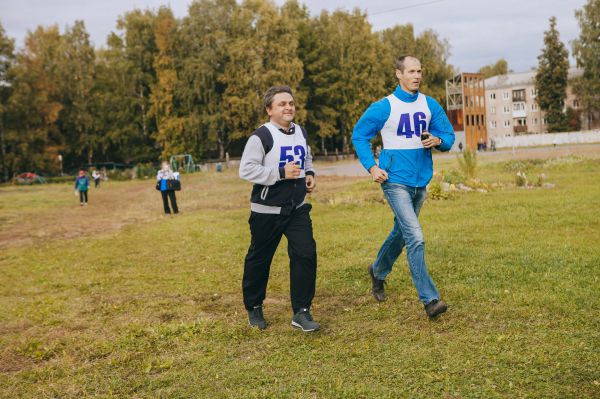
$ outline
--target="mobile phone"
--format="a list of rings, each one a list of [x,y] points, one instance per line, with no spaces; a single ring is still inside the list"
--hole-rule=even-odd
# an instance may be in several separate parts
[[[430,138],[430,134],[426,132],[423,132],[421,135],[421,141],[423,141],[429,138]]]

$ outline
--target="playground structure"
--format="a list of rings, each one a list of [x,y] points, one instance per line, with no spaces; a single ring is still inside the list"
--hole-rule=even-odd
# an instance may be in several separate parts
[[[18,175],[14,179],[16,184],[23,185],[41,184],[45,184],[47,183],[45,179],[41,176],[35,173],[30,172],[26,172]]]
[[[194,163],[193,158],[190,154],[180,154],[176,155],[172,155],[169,162],[172,170],[174,171],[178,171],[181,169],[187,173],[191,173],[195,172],[196,167]]]

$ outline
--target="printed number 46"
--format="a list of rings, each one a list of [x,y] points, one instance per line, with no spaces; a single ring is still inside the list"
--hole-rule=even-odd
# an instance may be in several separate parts
[[[417,112],[413,114],[413,118],[414,131],[411,127],[410,113],[401,114],[397,131],[397,135],[399,136],[403,135],[407,138],[411,138],[413,135],[420,136],[422,131],[426,130],[426,115],[422,112]]]
[[[299,164],[301,169],[304,169],[305,164],[306,150],[302,145],[298,145],[294,147],[290,146],[284,146],[280,147],[280,158],[279,167],[283,167],[290,162],[294,162],[294,155],[297,156],[300,161]]]

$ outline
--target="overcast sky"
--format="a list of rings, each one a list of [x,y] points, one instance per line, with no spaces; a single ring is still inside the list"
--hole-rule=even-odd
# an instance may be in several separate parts
[[[448,39],[451,45],[450,63],[464,72],[474,72],[483,66],[502,58],[507,60],[510,68],[517,72],[529,70],[537,64],[537,57],[543,45],[543,32],[548,29],[550,16],[556,16],[558,29],[562,40],[571,51],[570,41],[578,36],[579,30],[574,14],[575,9],[582,8],[587,0],[374,0],[370,1],[346,0],[303,0],[313,15],[317,15],[324,9],[332,11],[339,8],[350,10],[356,7],[366,11],[375,30],[379,30],[399,24],[413,23],[417,34],[427,29],[433,29],[443,38]],[[83,20],[96,47],[104,46],[108,33],[115,30],[117,17],[134,8],[155,8],[161,5],[170,5],[177,17],[186,16],[189,0],[0,0],[0,21],[9,36],[17,39],[17,46],[21,47],[28,31],[33,30],[39,25],[46,26],[57,23],[61,29],[79,19]],[[276,0],[276,4],[283,4],[285,0]]]

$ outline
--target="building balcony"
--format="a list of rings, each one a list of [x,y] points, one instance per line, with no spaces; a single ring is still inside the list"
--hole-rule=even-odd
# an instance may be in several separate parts
[[[513,109],[512,113],[512,117],[515,118],[523,118],[527,117],[527,114],[525,110],[514,111]]]
[[[519,134],[523,133],[527,133],[528,129],[526,125],[522,125],[524,126],[514,126],[513,129],[514,133]]]

